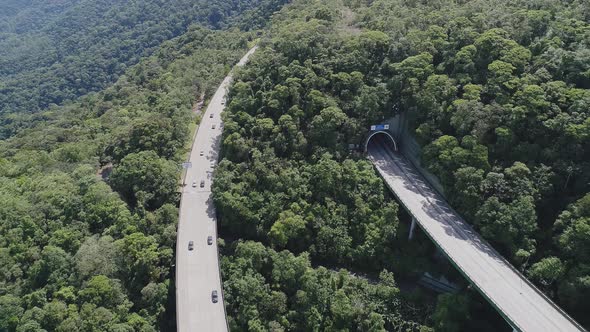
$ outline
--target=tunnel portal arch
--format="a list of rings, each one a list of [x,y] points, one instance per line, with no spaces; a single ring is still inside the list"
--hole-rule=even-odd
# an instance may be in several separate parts
[[[395,152],[396,151],[398,151],[398,148],[396,140],[390,132],[385,130],[378,130],[380,131],[375,131],[371,133],[370,134],[365,141],[364,146],[364,152],[367,153],[370,140],[375,136],[379,134],[383,134],[387,136],[391,141],[393,144]]]

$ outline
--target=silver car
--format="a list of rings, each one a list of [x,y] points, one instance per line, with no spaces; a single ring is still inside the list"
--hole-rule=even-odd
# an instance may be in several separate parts
[[[212,236],[208,236],[207,239],[207,243],[208,245],[212,245],[213,241],[213,240]]]
[[[194,243],[193,241],[189,241],[188,246],[188,250],[191,251],[194,249]]]

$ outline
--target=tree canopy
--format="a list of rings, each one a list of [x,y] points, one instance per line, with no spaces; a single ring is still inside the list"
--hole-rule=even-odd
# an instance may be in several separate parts
[[[413,241],[407,241],[408,215],[399,207],[367,159],[352,147],[360,144],[370,125],[403,113],[408,117],[408,130],[421,147],[421,163],[441,181],[447,199],[491,244],[560,305],[587,327],[590,292],[590,115],[589,13],[587,1],[474,0],[470,1],[357,0],[137,1],[107,0],[5,1],[0,6],[0,331],[174,331],[173,268],[180,168],[196,123],[193,105],[207,101],[223,77],[258,37],[260,48],[248,65],[238,71],[228,93],[220,162],[214,173],[213,197],[220,219],[222,277],[230,326],[235,331],[463,331],[486,327],[491,331],[508,328],[501,317],[447,264],[442,263],[429,239],[419,232]],[[448,277],[466,289],[437,297],[415,285],[424,271]]]
[[[397,203],[391,199],[369,163],[348,147],[360,144],[370,125],[402,113],[409,119],[408,129],[421,147],[421,163],[441,181],[449,202],[500,252],[585,325],[589,323],[583,313],[587,274],[584,264],[583,218],[567,214],[589,191],[588,106],[590,86],[588,61],[581,60],[588,54],[588,13],[584,1],[560,2],[503,1],[433,2],[378,0],[319,1],[294,1],[274,16],[269,32],[249,66],[240,71],[230,91],[223,141],[223,159],[215,173],[214,200],[219,209],[223,235],[259,241],[277,250],[308,254],[314,263],[372,273],[385,268],[403,277],[410,271],[401,257],[408,245],[398,233],[404,227]],[[482,318],[472,310],[482,300],[464,301],[460,296],[439,299],[436,310],[426,313],[428,325],[445,330],[461,330]],[[465,322],[439,325],[445,319],[467,314]]]
[[[219,83],[247,49],[247,42],[256,34],[237,31],[215,31],[193,25],[184,35],[166,42],[150,56],[126,70],[113,86],[62,106],[55,106],[34,116],[24,129],[9,139],[0,141],[0,331],[149,331],[174,330],[174,286],[171,274],[173,267],[177,216],[179,165],[187,151],[187,142],[197,119],[193,113],[193,105],[200,99],[208,99]]]

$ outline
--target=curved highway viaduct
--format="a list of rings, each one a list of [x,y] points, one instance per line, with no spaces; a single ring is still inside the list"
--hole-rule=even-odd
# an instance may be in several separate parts
[[[398,144],[389,130],[373,131],[365,141],[364,148],[375,167],[385,181],[389,188],[412,217],[412,230],[416,222],[454,265],[504,318],[516,331],[530,332],[585,331],[582,327],[541,292],[512,266],[460,217],[430,185],[412,164],[401,154],[397,151]]]

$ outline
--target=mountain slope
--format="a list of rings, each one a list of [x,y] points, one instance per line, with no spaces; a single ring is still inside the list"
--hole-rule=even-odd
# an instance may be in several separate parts
[[[183,33],[190,24],[199,23],[212,28],[228,27],[232,20],[240,21],[239,14],[252,17],[251,13],[256,13],[258,22],[242,23],[241,28],[250,28],[261,23],[285,1],[257,0],[233,1],[201,1],[178,0],[172,1],[150,0],[137,1],[119,0],[103,0],[99,1],[81,0],[62,3],[47,20],[43,19],[47,4],[35,3],[19,11],[13,10],[15,17],[6,16],[0,42],[0,127],[0,138],[10,136],[26,123],[29,114],[105,87],[115,81],[129,65],[133,65],[142,57],[149,55],[164,41]],[[19,14],[36,23],[27,28],[12,27],[18,20]]]
[[[231,67],[248,48],[247,40],[254,36],[238,31],[215,31],[195,26],[181,36],[165,43],[155,53],[127,70],[111,88],[38,114],[26,129],[9,139],[0,141],[0,274],[0,331],[175,331],[174,288],[172,276],[176,235],[178,166],[186,151],[185,147],[195,123],[192,107],[201,96],[208,97]]]

